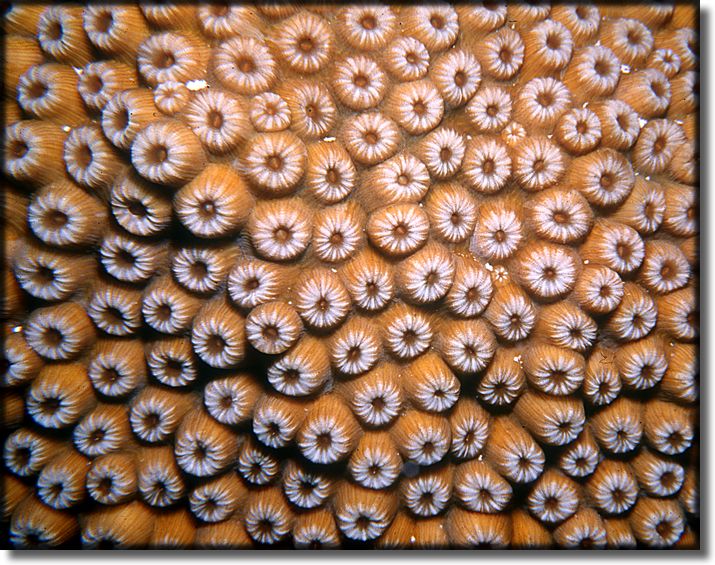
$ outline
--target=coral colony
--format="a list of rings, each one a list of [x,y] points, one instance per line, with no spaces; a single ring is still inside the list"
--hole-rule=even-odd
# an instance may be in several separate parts
[[[696,7],[682,4],[335,4],[92,4],[82,5],[13,4],[5,14],[4,117],[4,326],[2,519],[7,543],[13,547],[598,548],[698,548],[697,73]]]

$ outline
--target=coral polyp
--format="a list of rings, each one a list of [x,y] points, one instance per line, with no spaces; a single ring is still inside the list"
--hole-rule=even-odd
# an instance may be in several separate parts
[[[697,8],[686,4],[447,3],[416,4],[142,3],[11,4],[5,13],[3,215],[2,525],[4,540],[14,548],[520,548],[699,548],[699,391],[698,60]]]

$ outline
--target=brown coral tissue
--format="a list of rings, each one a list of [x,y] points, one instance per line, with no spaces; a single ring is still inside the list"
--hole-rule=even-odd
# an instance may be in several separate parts
[[[2,544],[11,548],[596,549],[700,548],[699,447],[698,7],[687,4],[431,3],[229,3],[9,3],[3,16],[4,36],[2,283]]]

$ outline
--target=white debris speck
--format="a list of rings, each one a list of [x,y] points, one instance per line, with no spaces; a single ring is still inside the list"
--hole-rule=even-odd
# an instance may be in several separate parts
[[[20,325],[13,327],[12,330],[13,333],[18,333],[22,331],[22,326]]]
[[[65,125],[61,127],[64,132],[69,132],[71,129],[72,128],[68,125]]]
[[[583,261],[584,266],[585,265],[587,265],[591,262],[587,259]]]
[[[488,262],[485,264],[485,268],[490,272],[494,270],[494,268],[492,264]]]
[[[322,138],[322,141],[329,142],[334,142],[336,139],[336,137],[332,136],[327,136]]]
[[[516,362],[520,364],[521,364],[522,359],[522,355],[517,355],[512,359]]]
[[[645,124],[649,121],[641,117],[638,118],[638,119],[640,127],[642,128]]]
[[[208,83],[204,80],[191,80],[186,82],[186,86],[188,90],[193,91],[198,91],[208,87]]]
[[[630,66],[625,64],[621,64],[620,69],[622,74],[628,74],[631,72],[631,68]]]
[[[337,273],[337,269],[333,268],[329,269],[332,271],[330,272]]]

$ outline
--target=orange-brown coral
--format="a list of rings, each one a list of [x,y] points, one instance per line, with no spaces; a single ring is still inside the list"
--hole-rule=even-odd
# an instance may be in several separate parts
[[[140,4],[12,5],[5,15],[4,269],[2,406],[5,426],[2,523],[14,547],[331,547],[424,548],[503,547],[693,547],[698,545],[698,243],[696,114],[698,109],[696,12],[685,5],[415,4]]]

